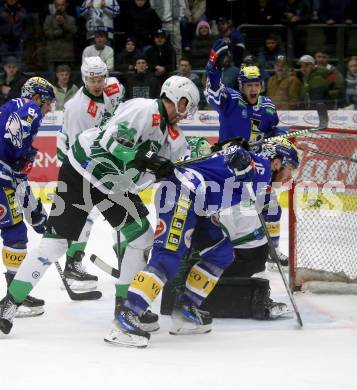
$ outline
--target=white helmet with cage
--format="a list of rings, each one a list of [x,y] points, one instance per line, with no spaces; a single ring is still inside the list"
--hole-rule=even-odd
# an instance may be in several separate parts
[[[107,66],[104,62],[99,56],[94,56],[96,57],[88,57],[84,58],[82,64],[81,69],[82,79],[84,83],[85,85],[86,83],[86,78],[98,77],[103,76],[108,77],[108,71]]]
[[[175,106],[177,114],[181,116],[185,116],[186,114],[192,116],[197,110],[200,98],[199,90],[193,82],[189,79],[185,77],[175,75],[168,78],[164,83],[161,89],[160,97],[164,96],[170,100]],[[187,101],[186,111],[183,113],[179,113],[178,108],[178,103],[181,98],[186,98],[188,102]]]

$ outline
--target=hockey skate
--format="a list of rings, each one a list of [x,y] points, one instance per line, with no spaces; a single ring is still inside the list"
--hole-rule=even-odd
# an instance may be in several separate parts
[[[212,318],[209,313],[210,312],[200,310],[192,303],[185,302],[181,302],[175,305],[171,316],[172,318],[172,325],[169,333],[173,335],[182,335],[201,334],[210,332],[212,329]]]
[[[71,289],[76,291],[88,291],[95,290],[97,286],[98,277],[90,274],[86,272],[85,268],[82,263],[82,260],[85,254],[85,253],[81,251],[77,251],[73,257],[67,256],[66,265],[64,270],[64,274]]]
[[[144,331],[148,332],[152,332],[157,331],[160,327],[158,321],[159,320],[159,316],[148,309],[139,317],[139,320],[141,324],[141,329]],[[118,316],[121,308],[125,300],[125,299],[121,297],[115,297],[115,307],[114,316],[115,320]]]
[[[123,305],[121,305],[118,316],[113,322],[114,325],[107,336],[104,339],[104,341],[114,345],[119,345],[127,347],[146,348],[151,334],[141,329],[142,324],[141,323],[138,316],[135,312]]]
[[[269,319],[276,319],[282,316],[292,313],[292,311],[285,303],[277,302],[274,301],[270,298],[269,297],[266,303],[266,310],[268,318]]]
[[[0,330],[5,334],[9,334],[13,325],[13,320],[16,314],[18,306],[12,299],[10,296],[5,296],[0,302]]]
[[[22,306],[19,306],[16,314],[16,318],[20,318],[33,317],[41,315],[44,313],[44,309],[45,301],[28,295],[21,305]],[[6,281],[8,286],[10,285],[15,275],[14,275],[7,272],[5,274]]]
[[[285,303],[277,302],[273,301],[270,297],[270,287],[262,289],[256,289],[253,294],[251,303],[252,309],[252,318],[259,320],[271,320],[276,319],[287,314],[291,313],[291,311]]]
[[[275,250],[280,261],[280,263],[284,271],[287,271],[289,266],[289,257],[282,253],[279,248],[275,248]],[[273,271],[277,271],[278,269],[276,262],[271,258],[270,254],[268,255],[267,266],[268,270]]]

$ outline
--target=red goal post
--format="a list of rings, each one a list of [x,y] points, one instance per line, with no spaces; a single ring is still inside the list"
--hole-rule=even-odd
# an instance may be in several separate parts
[[[290,282],[291,286],[294,290],[303,289],[317,292],[348,293],[357,293],[357,130],[339,129],[327,129],[327,130],[295,139],[294,142],[302,152],[300,165],[296,179],[289,193],[289,236]]]

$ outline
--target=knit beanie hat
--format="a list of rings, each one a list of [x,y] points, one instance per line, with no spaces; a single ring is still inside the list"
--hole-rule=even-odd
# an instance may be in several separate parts
[[[200,21],[197,25],[196,30],[196,36],[200,36],[199,35],[200,28],[204,27],[208,27],[209,31],[209,34],[211,34],[211,30],[210,26],[208,22],[204,20]]]

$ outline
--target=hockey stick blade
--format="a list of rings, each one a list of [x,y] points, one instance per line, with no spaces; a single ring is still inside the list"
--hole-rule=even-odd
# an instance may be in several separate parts
[[[69,285],[63,273],[63,271],[58,261],[55,264],[57,270],[63,283],[68,294],[71,299],[72,300],[76,301],[89,300],[97,300],[101,298],[103,294],[99,291],[90,291],[81,293],[77,293],[72,290]]]
[[[90,257],[90,260],[99,268],[106,273],[112,276],[117,279],[119,278],[120,274],[120,273],[119,269],[117,269],[111,266],[104,261],[100,258],[94,254],[93,253]]]

